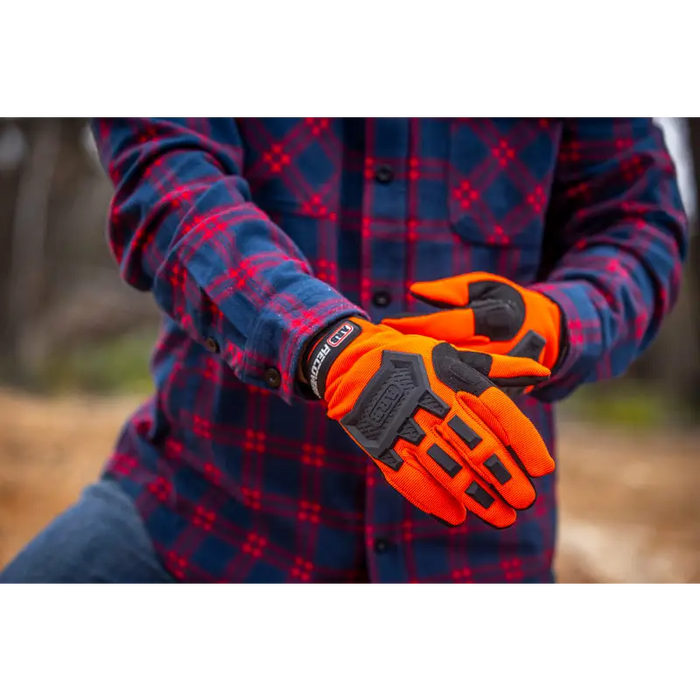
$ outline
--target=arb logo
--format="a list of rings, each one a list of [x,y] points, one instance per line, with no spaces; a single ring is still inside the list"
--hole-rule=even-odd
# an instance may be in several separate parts
[[[327,341],[328,345],[334,348],[339,346],[353,331],[353,326],[349,323],[344,323],[333,335],[329,337]]]

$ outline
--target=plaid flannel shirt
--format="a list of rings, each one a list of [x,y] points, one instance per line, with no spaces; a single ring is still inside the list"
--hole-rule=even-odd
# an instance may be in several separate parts
[[[164,564],[178,580],[247,582],[326,581],[426,582],[551,581],[556,513],[554,476],[538,480],[538,501],[509,529],[497,532],[473,517],[457,529],[448,529],[423,514],[390,488],[374,465],[300,388],[294,379],[302,347],[311,336],[339,318],[353,314],[376,320],[390,313],[427,309],[406,294],[410,283],[474,271],[490,271],[538,289],[557,301],[565,313],[570,343],[567,359],[545,387],[518,402],[554,451],[552,403],[582,383],[621,374],[653,338],[677,295],[687,232],[674,170],[660,132],[649,119],[452,119],[231,118],[227,119],[95,119],[92,127],[103,163],[115,186],[108,227],[110,243],[124,279],[138,289],[151,292],[164,313],[162,332],[151,362],[156,391],[127,422],[104,471],[133,497]]]

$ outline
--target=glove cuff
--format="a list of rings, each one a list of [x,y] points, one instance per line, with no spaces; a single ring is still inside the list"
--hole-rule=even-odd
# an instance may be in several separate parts
[[[551,369],[551,376],[554,377],[566,360],[569,350],[569,336],[566,318],[563,310],[560,304],[548,296],[547,298],[551,300],[557,307],[559,311],[559,353],[555,365]]]
[[[308,344],[310,349],[306,354],[302,369],[304,375],[314,395],[321,399],[325,396],[326,380],[330,367],[347,346],[348,342],[358,336],[362,331],[362,327],[356,323],[353,316],[337,321],[319,334]]]

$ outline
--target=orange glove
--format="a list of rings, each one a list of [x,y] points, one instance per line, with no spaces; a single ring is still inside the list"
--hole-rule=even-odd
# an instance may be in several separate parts
[[[464,522],[467,509],[499,529],[511,525],[516,520],[516,509],[526,509],[537,497],[530,478],[553,472],[554,463],[535,427],[498,387],[530,385],[547,378],[549,371],[532,360],[459,350],[449,344],[417,335],[404,335],[387,327],[354,318],[337,322],[312,345],[302,367],[313,392],[326,403],[329,418],[338,421],[353,440],[375,461],[390,484],[414,505],[451,526]]]
[[[410,288],[412,296],[442,310],[433,313],[382,319],[383,324],[407,334],[420,334],[448,342],[463,348],[467,347],[486,352],[532,358],[552,371],[564,356],[567,345],[563,316],[557,304],[541,293],[521,287],[505,278],[488,273],[478,272],[434,281],[413,283]]]

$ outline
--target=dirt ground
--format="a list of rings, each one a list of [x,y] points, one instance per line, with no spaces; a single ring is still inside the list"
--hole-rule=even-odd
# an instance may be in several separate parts
[[[696,503],[700,485],[700,434],[652,435],[565,422],[560,426],[559,461],[561,512],[557,567],[561,582],[700,582],[700,511]],[[135,398],[78,398],[42,399],[0,390],[0,567],[55,515],[74,500],[82,486],[95,476],[125,416],[136,404]]]

